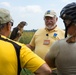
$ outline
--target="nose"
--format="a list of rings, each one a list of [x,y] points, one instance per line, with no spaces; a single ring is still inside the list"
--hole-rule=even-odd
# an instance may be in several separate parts
[[[51,22],[50,18],[49,20],[48,18],[48,22]]]

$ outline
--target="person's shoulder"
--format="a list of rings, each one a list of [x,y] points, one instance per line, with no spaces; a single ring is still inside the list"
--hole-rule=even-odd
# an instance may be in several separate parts
[[[20,46],[26,45],[17,41],[12,40],[8,38],[7,37],[8,41],[10,41],[12,43],[16,44]]]
[[[56,40],[52,45],[51,47],[55,47],[56,48],[65,43],[65,39],[59,39],[61,40]]]
[[[21,43],[10,39],[11,38],[6,37],[2,35],[1,34],[1,38],[6,41],[11,43],[14,44],[15,44],[20,46],[25,45]]]
[[[57,26],[56,29],[61,30],[65,30]]]
[[[57,25],[56,29],[57,31],[62,32],[64,33],[65,31],[66,30],[59,28]]]
[[[63,44],[66,43],[66,38],[64,38],[59,40],[58,40],[53,43],[56,45],[60,45],[62,42]]]

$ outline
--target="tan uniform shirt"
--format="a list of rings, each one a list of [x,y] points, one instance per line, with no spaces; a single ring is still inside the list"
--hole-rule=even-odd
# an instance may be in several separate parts
[[[30,43],[31,46],[35,47],[35,48],[34,52],[39,56],[44,59],[46,54],[48,51],[51,45],[57,40],[64,38],[64,31],[57,27],[56,28],[50,31],[47,31],[45,28],[41,29],[38,30],[33,37]]]

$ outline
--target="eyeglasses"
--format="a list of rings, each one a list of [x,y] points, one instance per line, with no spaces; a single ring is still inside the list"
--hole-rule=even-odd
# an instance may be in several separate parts
[[[11,26],[13,26],[13,22],[9,22],[11,23]]]
[[[13,22],[11,22],[11,26],[13,26]]]
[[[13,26],[13,22],[10,21],[6,23],[8,25],[9,22],[11,26]]]

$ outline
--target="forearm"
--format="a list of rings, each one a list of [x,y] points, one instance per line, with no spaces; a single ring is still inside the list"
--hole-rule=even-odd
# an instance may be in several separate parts
[[[25,45],[33,51],[35,48],[36,47],[34,47],[29,44]]]
[[[53,72],[52,71],[48,65],[47,64],[43,64],[35,73],[35,75],[49,75]]]

